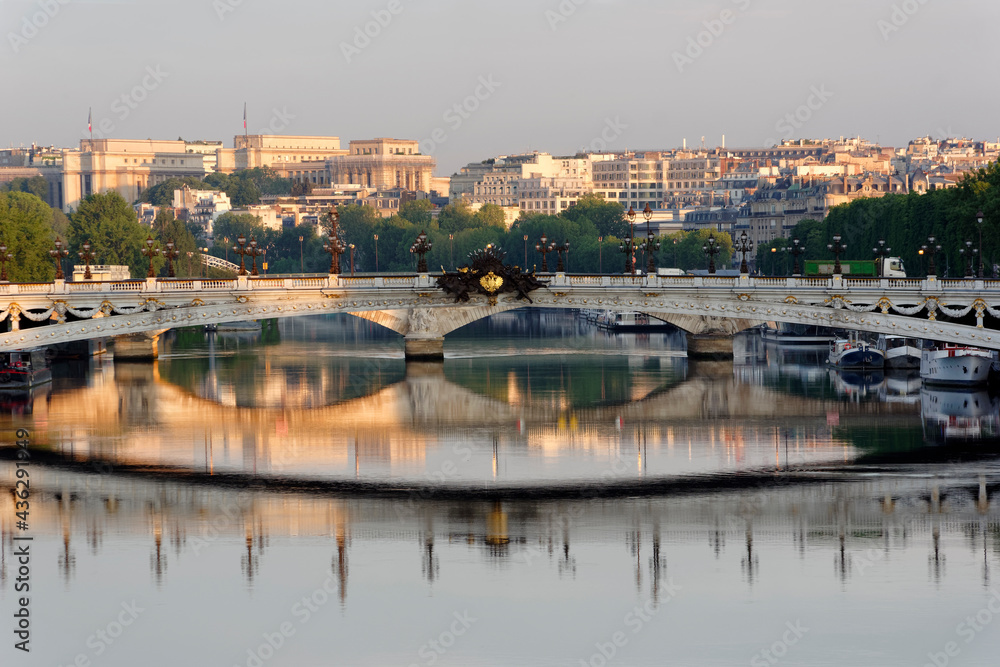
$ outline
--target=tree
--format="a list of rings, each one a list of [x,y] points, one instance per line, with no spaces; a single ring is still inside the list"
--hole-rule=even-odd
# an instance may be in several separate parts
[[[44,201],[48,201],[49,185],[45,178],[39,175],[28,178],[20,177],[12,179],[8,184],[0,184],[0,192],[22,192],[32,194]]]
[[[495,227],[504,230],[507,228],[505,214],[501,207],[494,204],[484,204],[472,217],[471,225],[474,227]]]
[[[213,226],[213,234],[214,244],[210,251],[211,255],[233,261],[230,251],[239,236],[243,235],[249,242],[250,237],[263,238],[265,231],[263,224],[260,218],[251,214],[227,212],[221,215],[215,222]]]
[[[313,184],[307,180],[308,181],[297,182],[292,185],[290,193],[291,195],[296,197],[310,195],[313,191]]]
[[[145,276],[149,260],[141,254],[150,231],[140,224],[132,207],[115,190],[104,193],[92,194],[82,200],[77,211],[70,216],[70,251],[74,257],[83,242],[89,241],[97,263],[130,266],[132,278]],[[154,261],[154,272],[163,263],[161,258]]]
[[[172,212],[168,210],[161,210],[154,221],[153,226],[159,241],[159,248],[165,251],[167,242],[172,242],[179,256],[174,262],[175,273],[176,277],[193,277],[201,274],[201,252],[198,247],[196,239],[190,232],[184,222],[175,218]],[[167,276],[167,269],[165,265],[160,275]]]
[[[591,193],[580,198],[575,205],[562,212],[561,216],[573,221],[578,221],[584,218],[588,219],[594,226],[600,236],[615,236],[619,238],[624,238],[628,236],[628,224],[625,219],[625,210],[620,203],[610,202],[599,196]]]
[[[213,188],[205,182],[196,178],[192,177],[177,178],[175,177],[148,188],[142,192],[138,200],[140,202],[149,203],[156,206],[172,206],[174,199],[174,191],[182,189],[186,186],[193,190],[210,190]]]
[[[55,274],[54,264],[48,254],[54,240],[51,226],[52,209],[35,195],[21,192],[0,193],[0,238],[14,257],[7,267],[8,279],[13,282],[49,281]]]
[[[402,204],[399,212],[399,216],[418,226],[429,226],[433,218],[431,212],[434,207],[430,200],[426,199],[417,199],[419,200],[408,201]]]
[[[708,258],[704,251],[709,237],[713,236],[720,251],[715,257],[715,263],[717,270],[727,269],[730,265],[734,248],[730,234],[706,229],[696,231],[686,232],[679,232],[660,239],[661,248],[658,254],[657,265],[662,267],[673,266],[686,270],[705,270],[708,266]]]
[[[52,208],[52,219],[51,226],[56,235],[62,238],[67,239],[69,236],[70,221],[68,216],[61,210],[57,208]]]
[[[473,215],[470,205],[462,199],[457,202],[443,207],[438,217],[438,224],[440,229],[445,232],[459,232],[473,226]]]

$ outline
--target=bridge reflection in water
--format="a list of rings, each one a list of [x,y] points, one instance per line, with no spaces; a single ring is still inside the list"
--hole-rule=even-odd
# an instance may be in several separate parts
[[[842,435],[852,428],[919,428],[919,404],[843,403],[833,392],[813,398],[742,380],[729,363],[690,363],[680,357],[573,356],[457,359],[445,364],[405,364],[400,360],[358,360],[352,357],[318,357],[295,345],[251,355],[230,354],[215,361],[208,373],[197,373],[203,360],[168,359],[152,365],[102,364],[98,361],[84,386],[57,385],[47,399],[33,401],[34,439],[67,456],[100,458],[119,465],[166,465],[209,473],[234,472],[269,475],[511,484],[598,478],[611,472],[616,480],[846,460],[857,455],[856,443]]]

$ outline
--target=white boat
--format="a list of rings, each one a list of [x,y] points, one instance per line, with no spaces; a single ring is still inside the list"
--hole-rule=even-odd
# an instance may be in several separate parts
[[[1000,430],[1000,399],[992,396],[985,389],[971,390],[949,390],[941,388],[933,389],[924,386],[921,392],[921,411],[925,434],[928,438],[942,442],[958,440],[963,441],[977,440],[996,436]]]
[[[881,370],[884,366],[884,354],[866,341],[859,339],[855,334],[849,338],[837,338],[831,344],[827,362],[834,368],[840,370]]]
[[[922,350],[920,370],[920,376],[925,382],[934,384],[967,386],[984,385],[988,382],[992,365],[996,358],[996,353],[980,348],[942,343],[933,343],[931,347],[926,347]]]
[[[884,353],[885,361],[885,368],[890,369],[919,369],[921,362],[921,340],[903,336],[880,334],[877,343],[877,348]]]

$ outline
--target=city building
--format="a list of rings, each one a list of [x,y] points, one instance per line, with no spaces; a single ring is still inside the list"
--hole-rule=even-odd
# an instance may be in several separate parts
[[[339,137],[328,136],[256,135],[238,135],[234,137],[234,149],[219,148],[217,152],[217,170],[224,173],[231,173],[237,170],[270,167],[287,177],[288,171],[302,171],[301,163],[323,163],[330,157],[348,154],[342,149]]]
[[[130,203],[138,199],[144,190],[172,178],[192,177],[202,179],[206,176],[205,154],[189,152],[185,141],[152,140],[96,139],[81,141],[79,149],[63,151],[61,182],[56,195],[50,203],[68,212],[77,208],[81,200],[90,194],[115,191]]]
[[[232,208],[229,196],[224,192],[218,191],[192,190],[186,185],[182,188],[173,191],[173,205],[176,217],[187,222],[199,224],[205,229],[208,235],[212,234],[213,223],[224,213],[229,212]]]
[[[419,141],[379,138],[371,140],[350,141],[348,153],[331,157],[326,160],[327,183],[362,186],[373,189],[386,189],[397,188],[417,192],[429,192],[436,163],[433,157],[419,154]]]

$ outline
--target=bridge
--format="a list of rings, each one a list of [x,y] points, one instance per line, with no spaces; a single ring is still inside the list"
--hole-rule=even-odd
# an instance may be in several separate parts
[[[1000,331],[995,327],[1000,316],[1000,280],[892,279],[844,278],[781,278],[698,276],[567,275],[562,273],[539,275],[548,285],[530,293],[530,303],[511,294],[473,295],[464,303],[437,287],[435,275],[425,274],[274,278],[242,276],[224,280],[170,279],[0,284],[0,322],[8,321],[9,331],[0,335],[0,351],[12,351],[57,343],[111,336],[146,335],[169,328],[331,313],[347,313],[370,320],[405,336],[407,358],[443,358],[443,336],[467,324],[495,314],[528,306],[547,308],[579,308],[644,312],[697,336],[688,342],[695,347],[701,335],[725,336],[770,321],[844,328],[867,332],[906,335],[1000,350]],[[24,319],[47,326],[20,327]]]

